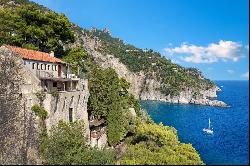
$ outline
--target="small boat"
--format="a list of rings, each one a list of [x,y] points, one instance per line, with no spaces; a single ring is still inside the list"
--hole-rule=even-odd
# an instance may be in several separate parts
[[[212,131],[213,127],[212,129],[211,126],[210,117],[209,120],[209,127],[207,128],[205,128],[202,130],[208,134],[213,134],[213,129]]]

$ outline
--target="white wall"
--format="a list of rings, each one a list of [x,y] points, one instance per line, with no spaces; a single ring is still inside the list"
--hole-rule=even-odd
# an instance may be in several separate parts
[[[24,65],[30,69],[35,75],[36,73],[36,71],[42,71],[47,72],[53,75],[53,77],[58,77],[58,65],[62,66],[61,67],[61,77],[66,78],[66,64],[54,63],[38,61],[30,60],[24,60]],[[34,67],[33,69],[33,65],[34,63]],[[37,67],[38,64],[38,69]],[[46,64],[46,68],[45,66]]]

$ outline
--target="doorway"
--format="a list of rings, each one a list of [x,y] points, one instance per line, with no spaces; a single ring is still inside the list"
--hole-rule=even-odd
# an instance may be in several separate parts
[[[61,65],[58,65],[58,77],[61,77]]]
[[[73,108],[69,108],[69,122],[73,122]]]

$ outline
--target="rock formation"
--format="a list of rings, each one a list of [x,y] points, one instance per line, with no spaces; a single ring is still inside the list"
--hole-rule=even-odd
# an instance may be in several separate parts
[[[68,47],[83,46],[86,51],[93,56],[96,62],[101,66],[105,68],[111,67],[117,72],[120,77],[124,77],[127,81],[131,83],[129,91],[132,94],[138,99],[143,100],[155,100],[169,102],[174,103],[178,103],[189,104],[187,103],[196,104],[216,106],[220,106],[224,107],[227,106],[225,102],[210,99],[217,97],[216,93],[221,90],[217,86],[207,90],[200,90],[200,95],[198,96],[194,95],[194,91],[193,91],[192,87],[187,87],[183,90],[179,92],[181,93],[177,96],[164,95],[159,89],[162,85],[157,79],[147,77],[147,73],[143,71],[136,73],[130,71],[127,66],[120,62],[119,59],[114,57],[113,55],[101,53],[99,50],[102,46],[100,39],[95,36],[90,36],[84,30],[80,31],[75,31],[76,42]],[[75,25],[72,25],[74,30]]]

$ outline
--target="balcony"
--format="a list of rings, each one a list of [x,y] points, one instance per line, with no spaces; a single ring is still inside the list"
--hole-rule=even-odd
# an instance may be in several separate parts
[[[77,81],[80,79],[74,74],[69,74],[58,76],[59,75],[52,72],[44,71],[37,70],[36,72],[36,76],[40,79],[47,79],[60,80],[71,81],[69,80],[75,81],[73,80]]]

